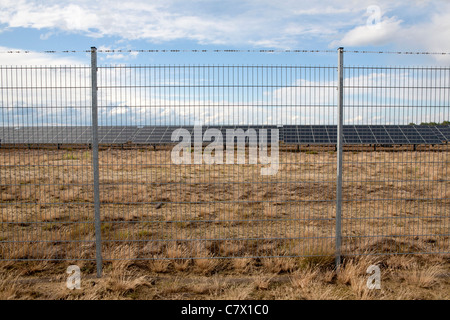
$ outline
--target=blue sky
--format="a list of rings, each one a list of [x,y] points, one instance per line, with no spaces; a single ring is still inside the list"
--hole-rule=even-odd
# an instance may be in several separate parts
[[[208,50],[208,53],[98,53],[99,65],[201,65],[232,65],[337,66],[336,49],[341,45],[347,50],[450,52],[450,1],[432,0],[325,0],[321,1],[299,0],[278,1],[268,0],[210,0],[178,1],[174,0],[128,1],[72,1],[0,0],[0,65],[90,65],[90,55],[84,51],[95,45],[99,50]],[[265,87],[264,92],[235,93],[231,90],[226,92],[186,93],[174,87],[166,92],[148,87],[130,92],[123,88],[114,92],[100,91],[100,123],[136,124],[140,118],[143,124],[158,123],[250,123],[254,118],[259,123],[331,123],[336,120],[330,108],[326,121],[322,109],[313,106],[335,105],[335,78],[316,79],[314,74],[293,74],[287,69],[280,69],[277,85]],[[450,79],[446,72],[434,71],[400,70],[392,75],[389,70],[371,69],[365,73],[347,75],[346,82],[376,85],[393,85],[396,90],[382,91],[374,88],[369,94],[363,89],[347,91],[346,104],[364,103],[364,108],[349,109],[348,123],[401,123],[448,120],[449,100],[448,88]],[[33,89],[24,92],[10,88],[18,75],[5,67],[1,70],[2,79],[8,79],[0,99],[2,110],[0,122],[5,125],[24,124],[39,118],[41,124],[69,124],[81,120],[89,122],[89,92],[68,92],[61,88],[52,100]],[[450,55],[358,54],[347,52],[344,59],[346,65],[387,66],[449,66]],[[172,78],[158,78],[158,85],[191,84],[199,80],[199,86],[215,82],[214,78],[202,79],[181,69],[172,70]],[[104,80],[104,84],[136,79],[133,85],[146,84],[151,70],[131,69],[127,77],[121,78],[115,74]],[[41,83],[59,88],[63,73],[66,80],[77,84],[76,79],[89,83],[89,74],[66,73],[61,70],[53,76],[54,83]],[[42,81],[40,74],[21,70],[23,79],[36,86]],[[213,53],[213,50],[276,50],[276,53]],[[317,50],[332,50],[332,53],[285,53],[284,50]],[[409,84],[428,86],[425,90],[410,92],[402,88]],[[239,113],[233,113],[218,111],[225,105],[239,107]],[[295,110],[275,107],[301,103],[303,107]],[[375,110],[369,109],[372,103],[386,105]],[[228,77],[224,70],[216,67],[215,72]],[[61,105],[60,109],[47,109],[47,105]],[[102,68],[99,76],[108,74],[108,68]],[[28,49],[29,53],[5,53]],[[76,50],[80,53],[62,53],[63,50]],[[188,110],[182,106],[185,100],[189,100]],[[267,68],[264,80],[272,77]],[[295,90],[289,88],[285,85],[298,86]],[[315,87],[313,94],[307,87]],[[318,89],[323,84],[329,89]],[[246,69],[244,75],[254,72]],[[42,51],[59,51],[51,54]],[[298,96],[300,100],[288,100]]]
[[[334,50],[341,45],[350,50],[386,50],[450,52],[450,2],[442,0],[400,0],[394,1],[338,0],[312,1],[296,0],[280,1],[258,0],[211,0],[177,1],[173,0],[129,1],[66,1],[0,0],[0,51],[19,50],[43,51],[48,50],[85,50],[95,46],[100,49],[277,49],[317,49]],[[100,63],[159,64],[209,63],[214,64],[336,64],[336,54],[247,54],[224,53],[199,54],[153,53],[125,54],[99,54]],[[449,65],[450,56],[412,56],[347,54],[345,60],[347,64],[377,65],[381,64],[402,65]],[[89,57],[85,54],[65,54],[47,55],[31,53],[27,55],[0,54],[2,64],[46,64],[89,63]]]

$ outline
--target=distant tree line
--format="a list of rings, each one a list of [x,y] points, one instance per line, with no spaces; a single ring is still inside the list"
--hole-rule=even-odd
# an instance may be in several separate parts
[[[438,126],[441,125],[450,125],[450,121],[443,121],[442,123],[430,122],[423,122],[419,124],[421,125]],[[411,122],[411,123],[408,124],[410,125],[416,125],[416,124]]]

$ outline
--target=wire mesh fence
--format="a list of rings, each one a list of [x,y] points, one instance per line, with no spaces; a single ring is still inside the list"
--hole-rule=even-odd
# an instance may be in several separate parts
[[[318,254],[314,250],[330,250],[333,243],[334,176],[325,177],[318,168],[330,173],[335,171],[335,161],[326,153],[320,157],[298,152],[296,146],[287,144],[279,154],[279,170],[275,175],[261,176],[262,164],[250,164],[249,147],[243,151],[233,146],[233,161],[220,164],[195,163],[193,149],[187,150],[190,161],[174,165],[172,158],[171,128],[179,126],[186,128],[200,127],[202,153],[208,147],[203,145],[204,136],[209,128],[214,128],[226,134],[226,129],[237,127],[245,131],[265,128],[273,134],[280,124],[291,125],[313,121],[320,125],[334,118],[334,67],[210,66],[159,66],[121,67],[110,66],[99,68],[99,124],[120,131],[128,140],[137,142],[137,146],[100,151],[102,225],[109,227],[103,238],[105,246],[127,243],[135,247],[136,258],[177,258],[295,256],[301,254]],[[237,162],[238,152],[244,152],[245,162]],[[105,249],[104,259],[113,259],[107,252],[114,252]],[[312,228],[315,223],[324,228]],[[226,154],[229,149],[217,151]],[[151,143],[156,147],[144,148]],[[326,194],[325,198],[319,197],[322,192]]]
[[[449,251],[449,208],[448,170],[449,160],[447,141],[437,132],[449,130],[444,126],[449,117],[449,69],[436,67],[371,67],[349,66],[345,68],[345,104],[344,111],[346,124],[355,126],[370,125],[372,132],[366,132],[367,137],[354,137],[368,142],[372,141],[373,149],[357,142],[350,152],[344,152],[343,187],[343,243],[346,254],[359,253],[436,253]],[[438,136],[437,142],[433,141]]]
[[[448,137],[450,68],[374,67],[344,66],[342,82],[335,66],[144,65],[86,66],[0,67],[0,122],[1,260],[95,260],[100,255],[106,260],[129,259],[189,259],[202,260],[206,258],[334,256],[338,250],[341,254],[449,253]],[[343,89],[343,126],[339,129],[339,87]],[[96,227],[94,213],[101,213]],[[337,182],[340,171],[342,175],[342,186]],[[342,157],[342,167],[339,172],[339,153]],[[98,164],[98,184],[94,176]]]
[[[1,198],[1,259],[23,260],[60,259],[95,259],[94,240],[91,232],[93,203],[92,156],[88,143],[77,143],[77,139],[84,134],[86,127],[90,125],[91,98],[90,68],[85,66],[71,66],[57,67],[49,66],[35,67],[5,66],[0,68],[1,132],[0,170]]]

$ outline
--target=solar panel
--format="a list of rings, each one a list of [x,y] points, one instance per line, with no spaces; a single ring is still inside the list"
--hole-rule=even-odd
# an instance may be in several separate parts
[[[103,143],[105,138],[106,138],[109,132],[111,131],[112,127],[104,126],[100,127],[99,127],[97,131],[98,135],[98,139],[99,143]],[[110,140],[109,138],[108,140]]]
[[[329,136],[325,126],[313,125],[311,128],[314,140],[314,143],[319,144],[329,144],[330,142]]]
[[[84,127],[84,130],[82,130],[81,134],[78,136],[75,142],[75,143],[82,144],[92,143],[92,128],[90,127]]]
[[[167,138],[165,138],[165,135],[169,128],[170,127],[155,127],[148,139],[147,142],[147,143],[154,144],[166,143]],[[171,130],[170,132],[169,143],[170,141],[171,135],[173,130]]]
[[[152,133],[154,129],[154,127],[145,127],[137,129],[133,141],[134,143],[143,144],[147,143],[148,140]]]
[[[450,126],[448,125],[438,125],[436,126],[430,126],[430,127],[434,132],[438,131],[440,135],[437,137],[441,137],[444,139],[441,141],[450,141]],[[425,127],[423,126],[417,126],[420,127]]]
[[[424,126],[415,126],[415,128],[419,133],[424,140],[426,144],[441,144],[444,140],[435,133],[431,128],[432,127]],[[449,132],[450,134],[450,129]]]
[[[283,129],[283,138],[284,143],[289,144],[297,144],[300,142],[299,138],[299,133],[297,127],[298,126],[294,126],[290,125],[292,126],[284,126]],[[312,134],[310,132],[310,134],[312,138]],[[302,138],[303,136],[303,131],[302,133]]]
[[[314,144],[314,137],[313,133],[312,128],[311,126],[299,126],[297,127],[298,143],[305,144]]]
[[[385,126],[386,131],[392,140],[393,144],[408,144],[409,142],[407,138],[400,128],[399,126]],[[416,137],[410,137],[413,138],[418,138]]]
[[[238,143],[238,141],[244,141],[247,145],[250,141],[250,136],[256,137],[256,141],[258,141],[258,131],[257,127],[240,126],[236,126],[236,127],[231,128],[227,127],[224,131],[222,127],[222,130],[223,140],[225,144],[227,141],[228,133],[229,135],[232,131],[230,130],[233,130],[234,138],[234,143]]]
[[[20,137],[22,140],[23,141],[27,142],[32,140],[33,139],[33,135],[29,132],[31,132],[33,128],[32,128],[25,127],[20,130]]]
[[[53,129],[50,136],[50,143],[60,143],[60,141],[59,139],[63,140],[64,136],[61,134],[63,130],[63,127],[53,127]]]
[[[9,134],[10,136],[9,131],[12,129],[8,127],[4,127],[6,128],[3,128],[2,135],[0,138],[2,142],[3,143],[7,143],[7,142],[9,139]]]
[[[375,137],[370,127],[371,126],[357,125],[356,124],[355,129],[360,139],[362,144],[376,144],[377,142]]]
[[[277,128],[279,131],[279,135],[278,140],[281,141],[282,139],[282,130],[279,130],[280,129],[276,126],[266,126],[258,127],[256,126],[254,127],[257,132],[258,143],[260,143],[260,138],[261,130],[265,130],[266,134],[266,143],[270,144],[271,143],[272,135],[272,130],[276,130]]]
[[[119,144],[125,143],[132,142],[132,137],[134,137],[136,130],[137,132],[137,127],[126,126],[128,127],[123,127],[123,130],[118,134],[114,143],[121,143]]]
[[[328,133],[328,134],[330,141],[331,144],[337,144],[337,126],[336,126],[329,125],[325,126]]]
[[[79,138],[86,129],[86,127],[66,127],[60,132],[58,142],[63,143],[73,144],[74,143],[80,143],[77,141],[80,141]]]
[[[11,131],[10,132],[10,138],[13,143],[24,143],[23,138],[23,134],[21,129],[19,128],[15,128]]]
[[[442,134],[440,130],[435,126],[427,126],[433,133],[435,135],[441,140],[439,141],[447,141],[446,137]]]
[[[374,125],[357,125],[353,126],[345,125],[343,129],[343,144],[385,144],[389,145],[396,144],[440,144],[450,138],[450,126]],[[271,141],[272,130],[280,128],[279,140],[287,144],[336,144],[337,136],[337,126],[329,125],[287,125],[282,127],[272,126],[247,126],[241,125],[237,126],[226,125],[222,126],[202,126],[202,138],[207,129],[214,128],[220,130],[225,144],[228,129],[236,130],[235,143],[243,135],[245,135],[245,142],[249,143],[248,130],[253,130],[259,143],[261,130],[266,128],[267,142]],[[92,130],[91,126],[65,127],[49,126],[51,127],[3,127],[0,131],[0,138],[3,143],[22,143],[26,144],[35,143],[52,143],[65,144],[80,143],[85,144],[92,142]],[[192,135],[194,131],[194,126],[98,126],[98,138],[100,144],[122,144],[130,142],[141,144],[169,144],[176,143],[179,141],[172,141],[172,133],[177,129],[182,128],[187,130]]]
[[[27,128],[20,128],[13,133],[15,133],[14,137],[20,141],[20,143],[28,143],[28,132]]]
[[[402,131],[406,137],[409,143],[414,144],[423,144],[425,141],[418,132],[415,127],[411,126],[401,126],[403,127],[399,127]]]
[[[387,132],[385,126],[381,125],[374,125],[370,126],[370,128],[372,131],[376,140],[377,144],[393,144],[393,142],[391,138]]]
[[[117,141],[117,139],[118,137],[123,130],[125,128],[121,127],[119,127],[113,126],[115,127],[110,127],[108,131],[106,127],[105,130],[101,133],[104,133],[102,137],[99,136],[99,143],[104,144],[106,144],[121,143]]]
[[[361,144],[361,141],[356,130],[354,126],[344,126],[343,129],[343,136],[344,144]]]
[[[59,129],[55,127],[42,127],[38,134],[39,134],[39,143],[50,143],[51,140],[55,131],[55,134]]]

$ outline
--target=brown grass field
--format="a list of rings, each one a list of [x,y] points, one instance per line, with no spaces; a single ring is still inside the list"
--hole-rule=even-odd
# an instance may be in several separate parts
[[[100,190],[104,268],[104,278],[95,279],[95,241],[91,156],[89,148],[0,148],[0,212],[0,299],[450,299],[450,243],[449,239],[450,199],[448,146],[420,147],[415,151],[408,147],[385,148],[348,148],[344,153],[342,244],[343,265],[339,273],[334,269],[336,196],[336,154],[333,148],[281,148],[279,173],[272,176],[260,176],[260,165],[172,165],[169,148],[136,148],[125,146],[125,148],[100,148]],[[65,287],[66,267],[72,264],[80,266],[82,273],[82,289],[71,291]],[[372,264],[380,265],[382,277],[381,290],[368,290],[366,268]]]

